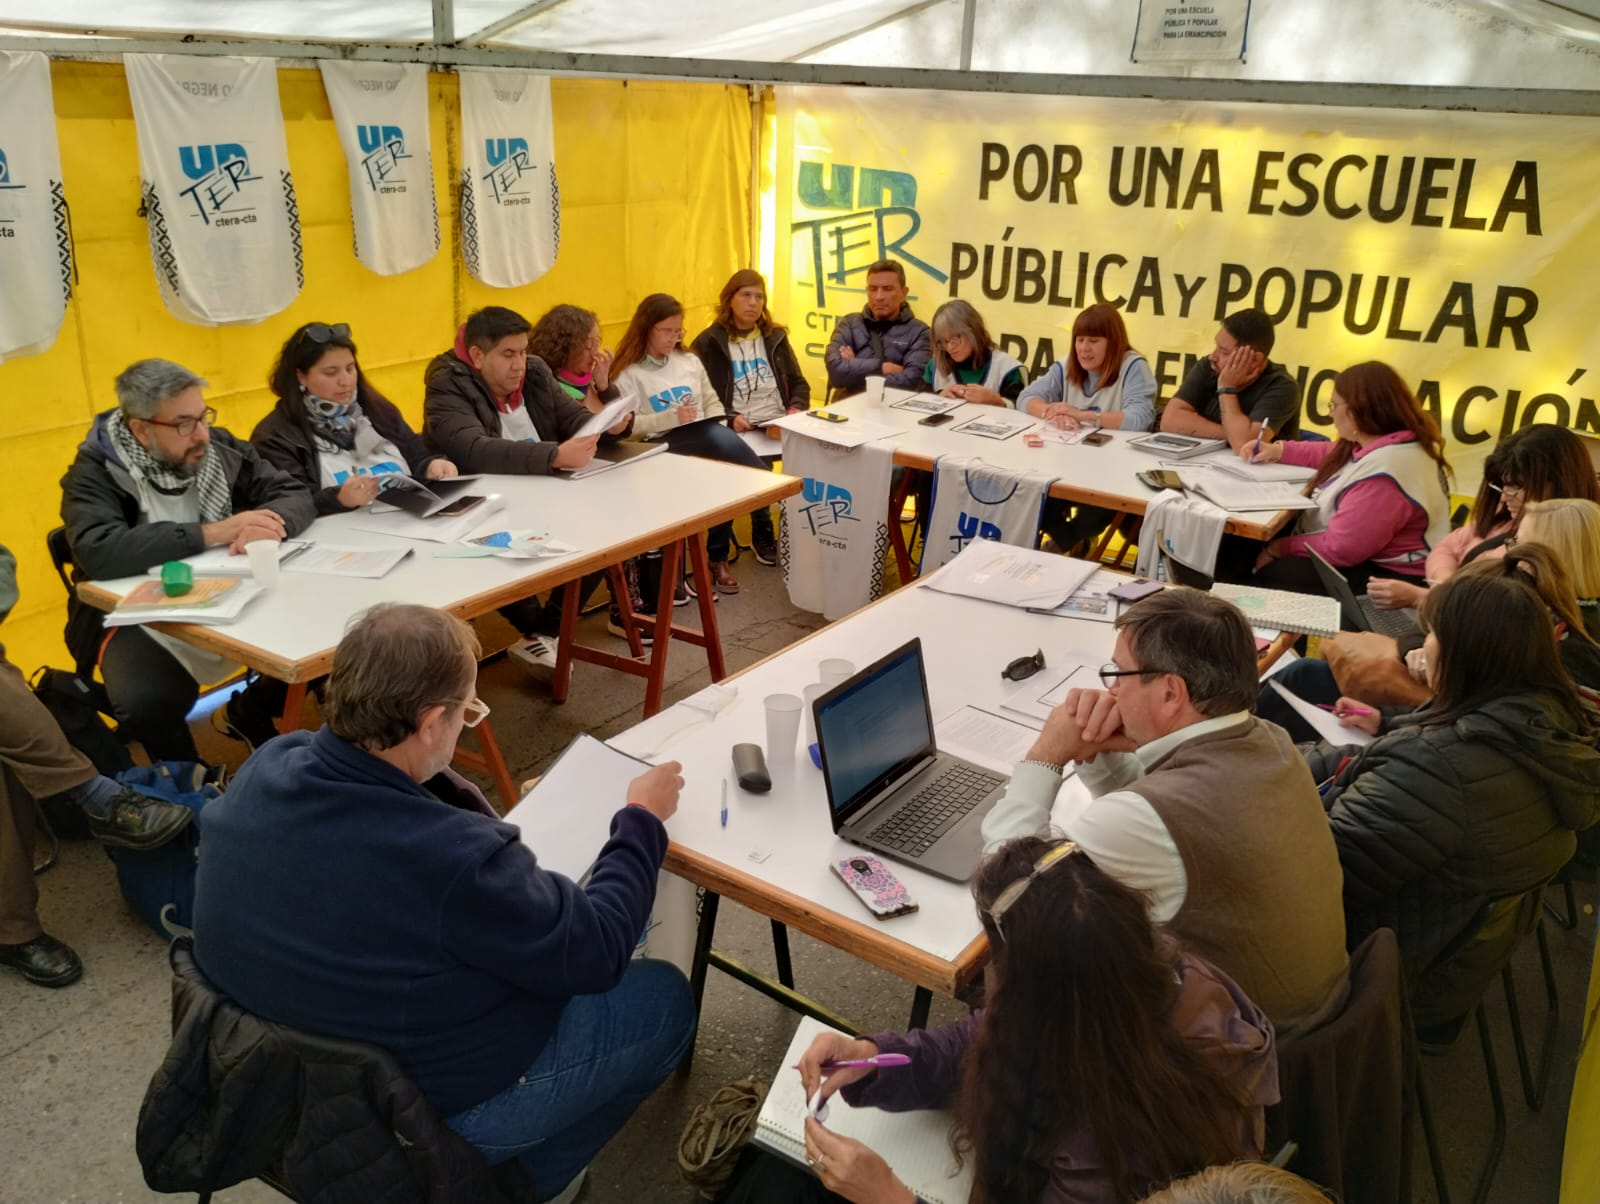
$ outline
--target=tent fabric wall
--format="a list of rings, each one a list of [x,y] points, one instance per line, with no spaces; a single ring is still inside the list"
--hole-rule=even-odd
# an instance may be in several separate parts
[[[178,360],[210,380],[208,395],[226,428],[245,436],[272,405],[264,383],[276,351],[293,328],[306,321],[350,322],[368,377],[419,424],[423,366],[451,343],[457,323],[485,303],[511,306],[534,320],[551,305],[567,301],[598,312],[607,343],[614,345],[639,299],[654,291],[670,292],[684,302],[691,330],[708,320],[727,274],[749,262],[750,109],[745,88],[719,85],[555,79],[552,87],[563,201],[563,246],[555,267],[539,281],[519,289],[495,290],[468,280],[456,252],[456,76],[430,74],[429,99],[436,189],[446,236],[439,255],[415,271],[387,279],[369,272],[354,256],[346,169],[319,74],[310,69],[280,69],[281,102],[304,227],[307,280],[302,295],[288,310],[256,326],[209,329],[185,324],[167,314],[158,295],[139,198],[137,154],[128,92],[121,65],[56,61],[52,67],[57,122],[80,275],[60,336],[48,353],[0,364],[0,475],[7,492],[0,540],[18,556],[21,602],[0,632],[10,658],[25,670],[44,663],[63,664],[64,595],[47,558],[44,535],[59,522],[59,482],[93,414],[114,405],[113,379],[129,362],[151,356]]]

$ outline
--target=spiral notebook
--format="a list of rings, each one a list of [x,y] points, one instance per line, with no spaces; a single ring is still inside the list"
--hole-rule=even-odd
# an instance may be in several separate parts
[[[1253,626],[1270,628],[1323,637],[1335,636],[1340,630],[1341,609],[1338,600],[1324,596],[1266,589],[1246,584],[1230,584],[1218,582],[1212,586],[1210,593],[1234,603]]]
[[[938,1110],[891,1113],[868,1107],[851,1108],[838,1093],[828,1100],[825,1127],[836,1134],[854,1138],[881,1155],[905,1185],[930,1204],[964,1204],[971,1197],[973,1166],[970,1157],[958,1172],[949,1144],[952,1114]],[[805,1163],[804,1126],[807,1104],[798,1072],[793,1068],[818,1033],[836,1031],[809,1017],[802,1018],[788,1050],[773,1076],[773,1083],[759,1115],[753,1141],[801,1164]],[[879,1070],[879,1074],[908,1073],[899,1069]]]

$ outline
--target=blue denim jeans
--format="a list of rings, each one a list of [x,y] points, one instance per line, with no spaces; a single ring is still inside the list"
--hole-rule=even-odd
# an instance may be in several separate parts
[[[534,1062],[514,1085],[495,1096],[446,1120],[449,1127],[481,1151],[491,1166],[518,1156],[532,1178],[539,1200],[554,1197],[625,1124],[638,1105],[673,1071],[692,1039],[697,1020],[687,980],[673,964],[664,961],[636,960],[615,988],[603,994],[572,997],[553,1034]]]
[[[728,463],[767,471],[770,467],[726,424],[706,423],[687,428],[674,428],[665,434],[664,439],[670,451],[677,454],[719,460]],[[710,528],[707,533],[707,553],[713,563],[726,562],[731,551],[732,521]],[[773,530],[769,508],[751,514],[753,529]]]

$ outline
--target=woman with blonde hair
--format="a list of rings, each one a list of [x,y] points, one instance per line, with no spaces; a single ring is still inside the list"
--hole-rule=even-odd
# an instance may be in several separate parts
[[[934,354],[924,369],[924,384],[942,396],[958,398],[974,404],[1011,407],[1022,392],[1025,381],[1023,368],[1016,359],[998,348],[978,311],[965,300],[955,299],[942,304],[935,312],[931,326]]]
[[[1536,543],[1549,548],[1571,577],[1574,590],[1585,618],[1585,626],[1592,636],[1600,626],[1600,504],[1585,498],[1553,498],[1526,504],[1517,531],[1515,544]]]
[[[1228,1165],[1211,1167],[1170,1184],[1163,1190],[1147,1197],[1140,1204],[1329,1204],[1331,1198],[1312,1183],[1287,1171],[1264,1163],[1237,1162]]]

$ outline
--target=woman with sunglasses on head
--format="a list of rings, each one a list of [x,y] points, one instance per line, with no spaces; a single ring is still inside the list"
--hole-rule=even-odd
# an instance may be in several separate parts
[[[1419,1025],[1436,1024],[1469,1011],[1485,984],[1450,959],[1481,922],[1486,905],[1537,889],[1572,859],[1579,832],[1600,820],[1600,716],[1576,687],[1562,661],[1550,612],[1537,591],[1519,572],[1498,572],[1486,563],[1483,571],[1462,572],[1428,593],[1419,615],[1428,633],[1423,649],[1431,699],[1411,713],[1380,712],[1343,697],[1334,706],[1345,724],[1377,737],[1363,749],[1321,743],[1303,749],[1314,777],[1320,782],[1344,876],[1347,940],[1353,948],[1379,926],[1395,930],[1406,971],[1414,1016]]]
[[[996,406],[1014,406],[1025,385],[1025,371],[1016,359],[998,348],[978,311],[967,301],[956,299],[944,303],[935,311],[931,325],[934,354],[925,367],[923,379],[928,389],[942,396],[958,398],[973,404]]]
[[[1581,439],[1565,428],[1537,424],[1512,433],[1496,447],[1485,462],[1483,478],[1468,522],[1443,539],[1427,556],[1424,583],[1412,583],[1389,578],[1373,578],[1368,584],[1368,595],[1384,609],[1419,606],[1429,584],[1443,583],[1456,569],[1480,556],[1501,556],[1516,529],[1524,504],[1552,498],[1584,498],[1600,504],[1600,479]]]
[[[947,1027],[855,1040],[839,1034],[819,1035],[798,1064],[806,1095],[841,1091],[850,1104],[894,1111],[952,1107],[957,1118],[952,1145],[975,1166],[972,1201],[987,1204],[1130,1204],[1179,1175],[1261,1153],[1265,1106],[1279,1099],[1272,1024],[1226,975],[1202,959],[1184,952],[1149,920],[1144,900],[1061,838],[1023,837],[1003,845],[979,866],[971,889],[992,951],[984,1008]],[[825,1120],[805,1120],[806,1157],[827,1189],[854,1204],[901,1204],[915,1199],[878,1154],[827,1129]],[[904,1068],[838,1067],[838,1063],[884,1053],[910,1055]]]
[[[1245,443],[1237,454],[1248,462],[1292,464],[1315,469],[1310,488],[1317,507],[1303,512],[1292,534],[1267,542],[1256,559],[1252,581],[1259,585],[1318,595],[1325,591],[1308,554],[1312,550],[1344,573],[1353,591],[1363,593],[1370,578],[1383,571],[1420,584],[1428,554],[1450,534],[1448,472],[1440,429],[1393,368],[1375,360],[1348,367],[1333,382],[1332,420],[1339,437],[1335,442],[1300,440]]]
[[[361,372],[348,325],[311,323],[299,327],[286,341],[267,381],[278,402],[253,431],[251,441],[263,458],[297,478],[312,491],[319,515],[337,514],[364,506],[378,496],[381,476],[394,473],[435,480],[458,476],[454,463],[430,452],[396,407],[373,388]]]

